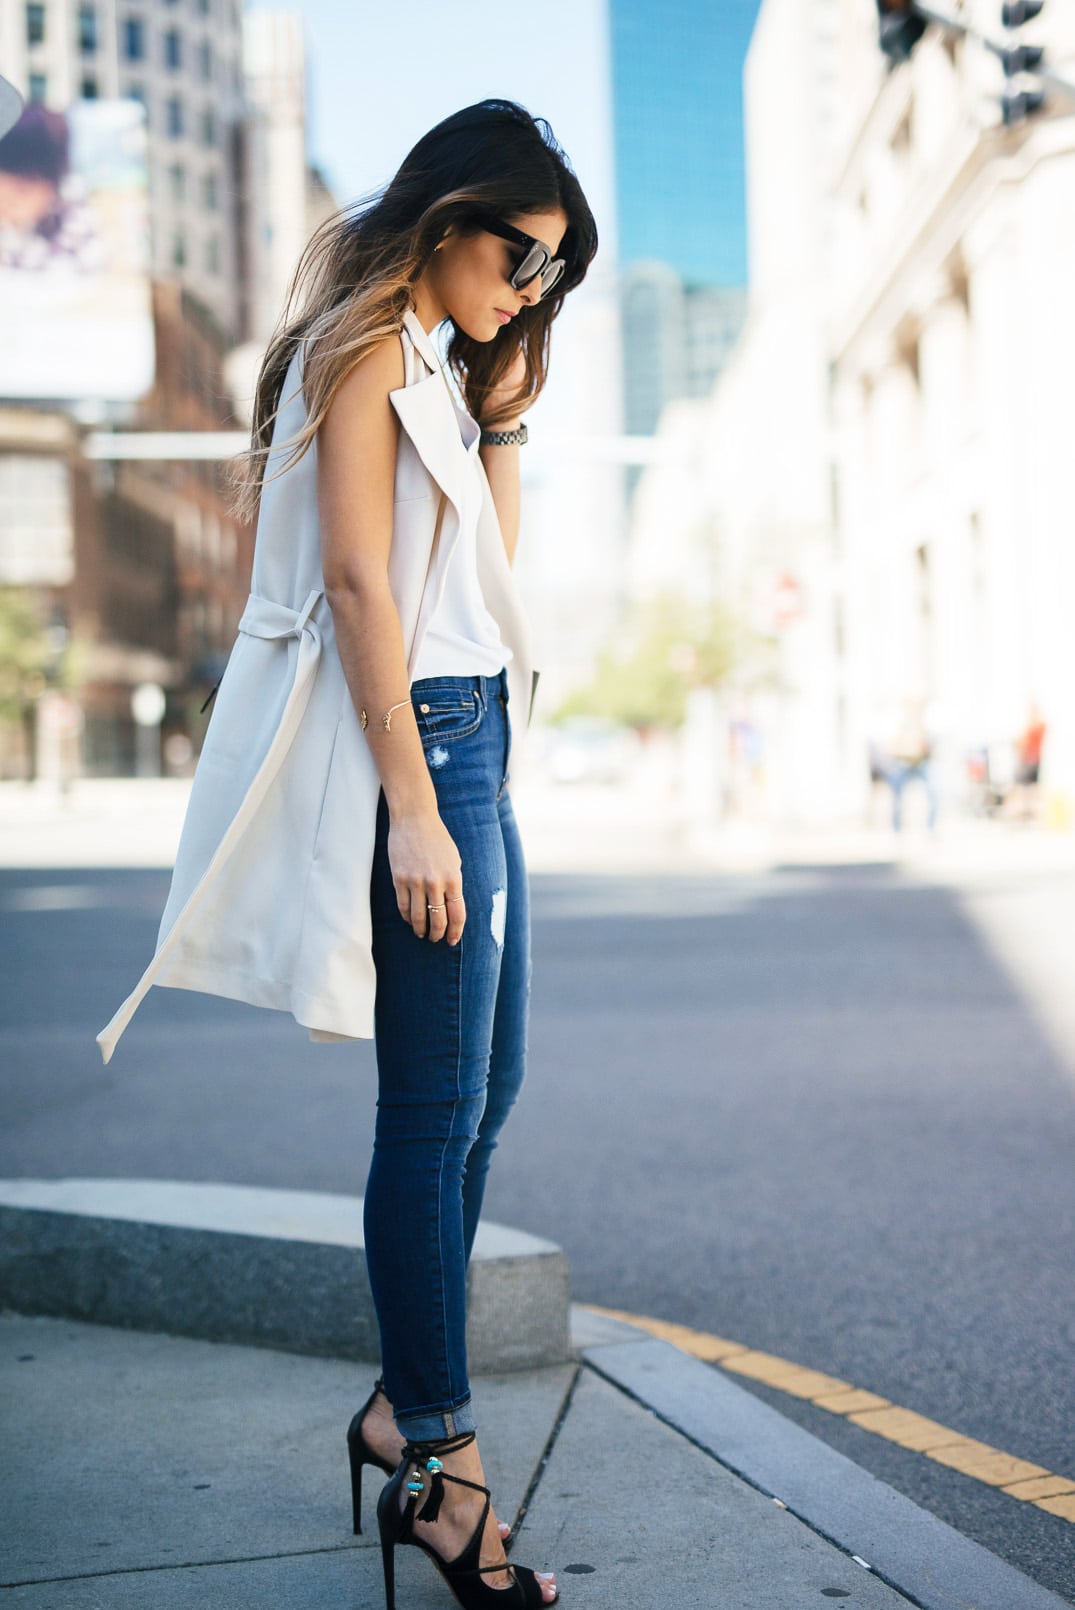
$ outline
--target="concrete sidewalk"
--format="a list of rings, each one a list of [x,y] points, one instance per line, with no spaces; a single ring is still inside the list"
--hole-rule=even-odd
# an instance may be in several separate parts
[[[43,1610],[372,1610],[384,1601],[374,1505],[380,1474],[366,1470],[363,1536],[352,1536],[344,1434],[350,1415],[369,1389],[373,1368],[338,1360],[7,1313],[0,1321],[6,1484],[0,1575],[7,1604]],[[831,1601],[871,1610],[918,1605],[934,1610],[1058,1610],[1063,1602],[871,1477],[714,1370],[642,1332],[576,1308],[573,1312],[573,1362],[475,1381],[485,1463],[500,1515],[518,1529],[512,1555],[538,1568],[557,1568],[564,1606],[592,1610],[797,1610]],[[416,1549],[396,1555],[399,1610],[453,1603],[441,1579]]]
[[[1027,873],[1075,870],[1075,832],[1049,831],[1033,824],[952,816],[932,836],[913,825],[900,836],[887,827],[850,822],[783,827],[743,820],[710,823],[688,820],[651,791],[601,784],[555,785],[530,769],[512,793],[532,873],[684,872],[753,873],[788,864],[894,862],[908,873],[938,879],[983,869]],[[178,779],[80,779],[65,796],[46,784],[0,783],[0,866],[11,868],[172,867],[191,783]]]

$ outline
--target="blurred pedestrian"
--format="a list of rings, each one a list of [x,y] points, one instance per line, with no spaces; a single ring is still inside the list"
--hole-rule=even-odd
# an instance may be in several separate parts
[[[1036,813],[1042,754],[1047,727],[1038,703],[1032,701],[1029,707],[1026,724],[1016,743],[1015,768],[1012,788],[1004,804],[1004,813],[1031,819]]]
[[[259,507],[252,590],[201,753],[156,958],[100,1039],[106,1059],[150,982],[200,989],[289,1010],[320,1040],[375,1035],[379,1085],[374,1152],[365,1194],[365,1253],[380,1326],[384,1375],[348,1430],[356,1530],[365,1464],[393,1473],[377,1504],[390,1610],[395,1544],[413,1542],[430,1554],[466,1607],[555,1602],[555,1580],[507,1563],[478,1454],[465,1351],[466,1275],[491,1154],[523,1078],[530,970],[527,880],[508,794],[509,702],[517,730],[526,727],[532,691],[527,635],[509,567],[518,529],[520,417],[544,388],[551,325],[596,252],[596,227],[580,186],[548,126],[511,102],[487,100],[447,118],[416,144],[384,192],[328,220],[305,251],[283,323],[269,345],[257,387],[247,504]],[[466,406],[457,404],[431,332],[448,321],[447,361]]]
[[[919,699],[908,698],[901,701],[895,726],[883,743],[871,745],[869,758],[871,778],[881,778],[890,788],[892,799],[892,829],[898,834],[903,828],[903,795],[908,783],[916,779],[922,783],[927,802],[927,827],[931,833],[935,830],[937,813],[937,795],[932,766],[932,743],[926,728],[923,702]]]

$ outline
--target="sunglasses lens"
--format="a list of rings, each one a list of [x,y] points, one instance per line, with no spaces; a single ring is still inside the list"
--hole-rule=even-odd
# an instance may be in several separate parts
[[[527,251],[511,277],[511,285],[518,290],[524,288],[547,266],[548,258],[543,246],[536,245],[527,250]]]
[[[541,277],[542,295],[546,295],[559,280],[564,272],[565,264],[563,260],[555,260],[543,272]]]

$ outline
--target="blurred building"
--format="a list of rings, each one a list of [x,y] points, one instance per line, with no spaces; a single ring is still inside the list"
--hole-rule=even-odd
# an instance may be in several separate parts
[[[973,39],[953,40],[930,28],[908,63],[887,72],[861,17],[841,22],[839,143],[830,185],[834,237],[826,354],[831,370],[840,565],[846,622],[845,687],[849,727],[857,748],[884,739],[895,701],[923,701],[945,795],[959,800],[968,750],[1015,741],[1036,701],[1048,725],[1041,778],[1050,820],[1061,824],[1075,812],[1075,725],[1069,692],[1075,683],[1075,644],[1068,613],[1075,573],[1071,539],[1071,384],[1075,343],[1075,94],[1053,93],[1042,110],[1007,128],[998,105],[1005,84],[996,57]],[[1048,62],[1075,60],[1075,11],[1051,3],[1024,36],[1045,44]],[[973,0],[961,14],[996,39],[999,5]]]
[[[152,269],[155,278],[174,280],[206,307],[223,330],[234,338],[239,332],[242,302],[239,269],[240,130],[243,114],[241,0],[191,0],[181,7],[170,0],[87,0],[75,5],[72,0],[0,0],[0,57],[6,74],[32,100],[62,111],[79,99],[135,98],[145,106],[147,118]]]
[[[1056,94],[1044,110],[1007,129],[1000,120],[1000,64],[981,45],[928,30],[908,63],[890,68],[876,46],[876,12],[847,0],[764,0],[745,71],[750,278],[745,336],[707,403],[667,419],[665,452],[641,486],[632,537],[633,573],[646,578],[692,546],[698,573],[779,644],[780,677],[740,697],[763,737],[765,812],[780,820],[860,816],[869,808],[871,744],[883,748],[908,705],[923,713],[945,803],[962,804],[968,750],[1016,740],[1036,702],[1048,724],[1042,779],[1053,821],[1065,820],[1075,802],[1075,724],[1067,711],[1075,651],[1064,608],[1072,582],[1068,457],[1070,368],[1075,358],[1075,314],[1067,288],[1075,275],[1075,102]],[[1058,64],[1075,57],[1075,13],[1050,5],[1031,31]],[[976,0],[961,15],[996,37],[1000,6]],[[693,462],[697,479],[688,494],[676,466]]]
[[[249,201],[245,217],[248,314],[243,326],[251,338],[264,344],[280,317],[288,284],[304,245],[317,224],[336,208],[324,181],[309,168],[306,145],[306,60],[302,17],[300,11],[268,10],[248,13],[243,20],[243,63],[246,103],[244,168]]]
[[[742,289],[686,284],[667,261],[639,261],[624,270],[622,286],[622,315],[625,358],[625,428],[629,435],[654,435],[666,404],[676,399],[707,396],[741,333],[747,297]]]
[[[188,458],[182,438],[236,428],[235,393],[249,395],[261,350],[280,313],[288,280],[311,228],[333,208],[332,196],[305,157],[305,57],[301,18],[297,12],[259,12],[245,19],[234,0],[61,3],[21,4],[0,0],[0,57],[32,107],[29,137],[9,161],[8,189],[31,186],[43,151],[56,168],[52,208],[64,227],[0,217],[0,498],[0,587],[19,589],[51,648],[40,676],[48,690],[67,688],[76,701],[83,769],[103,774],[147,767],[151,747],[134,716],[134,691],[149,684],[162,711],[157,752],[182,769],[185,734],[197,741],[205,723],[198,709],[221,671],[248,591],[253,533],[234,518],[228,468],[218,457]],[[0,737],[0,775],[26,775],[34,766],[34,724],[9,721]],[[176,433],[177,445],[155,461],[139,456],[137,438],[144,433]],[[51,690],[37,714],[49,716]]]
[[[119,456],[130,433],[88,430],[70,410],[0,402],[0,584],[26,598],[50,652],[41,666],[41,692],[66,689],[80,738],[72,772],[122,776],[144,761],[132,702],[137,687],[158,688],[161,713],[152,770],[168,760],[181,771],[203,726],[198,710],[223,668],[249,588],[253,532],[233,517],[226,466],[208,460],[164,462]],[[209,314],[180,287],[157,284],[153,290],[152,313],[158,362],[156,382],[127,421],[132,430],[211,431],[221,427],[225,341]],[[42,767],[49,734],[40,720],[53,706],[38,701],[38,720],[0,728],[0,777],[25,777]]]
[[[243,186],[239,218],[241,325],[243,338],[229,359],[226,375],[243,419],[249,418],[256,378],[265,346],[283,312],[289,284],[303,248],[317,227],[337,210],[337,202],[318,170],[309,164],[306,137],[307,105],[307,67],[302,14],[296,10],[263,10],[243,15],[243,65],[246,109],[241,133]]]

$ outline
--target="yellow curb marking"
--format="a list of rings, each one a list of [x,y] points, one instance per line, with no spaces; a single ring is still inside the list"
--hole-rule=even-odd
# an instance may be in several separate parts
[[[1037,1506],[1068,1521],[1075,1522],[1075,1493],[1067,1495],[1041,1499],[1037,1501]]]
[[[1064,1519],[1075,1523],[1075,1478],[1056,1475],[1039,1466],[1007,1454],[851,1384],[807,1367],[689,1327],[621,1311],[587,1305],[591,1312],[635,1326],[680,1348],[694,1357],[804,1399],[865,1429]]]
[[[851,1415],[847,1417],[855,1424],[911,1450],[932,1453],[944,1445],[964,1441],[963,1435],[915,1412],[891,1406],[884,1409]],[[1044,1473],[1036,1469],[1025,1473],[1036,1475]]]
[[[1033,1500],[1065,1494],[1075,1495],[1075,1483],[1068,1478],[1052,1476],[1015,1483],[1005,1489],[1010,1495],[1026,1500]]]
[[[833,1394],[818,1397],[811,1400],[818,1406],[838,1414],[849,1414],[869,1409],[888,1407],[888,1400],[865,1390],[850,1388]]]

